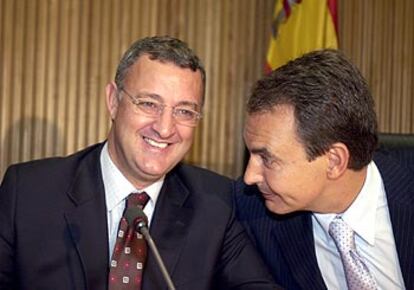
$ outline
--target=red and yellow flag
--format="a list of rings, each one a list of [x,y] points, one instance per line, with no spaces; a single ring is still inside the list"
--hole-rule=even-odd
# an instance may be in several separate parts
[[[276,2],[272,28],[272,36],[267,55],[266,68],[266,73],[305,53],[315,50],[325,48],[338,48],[337,29],[337,0],[280,0]]]

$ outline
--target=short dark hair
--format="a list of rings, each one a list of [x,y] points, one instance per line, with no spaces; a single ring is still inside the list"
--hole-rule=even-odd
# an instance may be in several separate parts
[[[186,43],[176,38],[168,36],[154,36],[140,39],[133,43],[124,54],[121,59],[118,66],[115,77],[115,82],[118,88],[122,89],[124,85],[124,81],[129,69],[138,59],[141,55],[148,55],[151,60],[157,60],[163,62],[170,62],[182,68],[188,68],[195,72],[195,71],[199,70],[201,74],[203,86],[203,102],[204,98],[206,81],[206,75],[204,67],[201,61],[195,53],[190,49]]]
[[[376,114],[374,108],[374,101],[365,80],[358,69],[339,50],[326,49],[308,53],[275,70],[270,74],[257,82],[247,104],[247,111],[249,115],[264,112],[271,112],[274,107],[280,105],[289,105],[293,106],[298,139],[304,144],[308,159],[311,161],[327,152],[332,144],[336,142],[341,142],[345,144],[350,152],[350,160],[348,168],[356,170],[361,169],[371,161],[378,143]]]

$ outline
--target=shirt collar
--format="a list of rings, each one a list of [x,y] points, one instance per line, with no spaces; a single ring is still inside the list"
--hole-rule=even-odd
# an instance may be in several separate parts
[[[367,168],[367,175],[363,186],[361,190],[354,201],[346,211],[341,215],[344,221],[353,229],[355,233],[371,245],[374,245],[376,225],[376,214],[377,208],[387,202],[386,201],[385,192],[381,176],[377,167],[373,161],[371,161]],[[329,225],[337,215],[332,213],[324,214],[313,213],[314,216],[322,227],[328,234]]]
[[[355,200],[348,209],[344,212],[343,217],[344,220],[355,232],[359,236],[371,245],[374,245],[376,226],[376,215],[377,209],[384,201],[385,193],[381,176],[377,167],[372,160],[367,169],[367,176],[362,189]]]
[[[107,210],[110,211],[112,210],[122,202],[124,202],[125,198],[131,193],[136,192],[141,192],[145,191],[149,195],[151,204],[152,202],[154,206],[157,200],[162,186],[164,182],[164,177],[145,188],[140,190],[137,189],[133,186],[116,166],[111,159],[108,149],[108,143],[105,143],[101,152],[100,158],[103,180],[105,191],[106,202]]]

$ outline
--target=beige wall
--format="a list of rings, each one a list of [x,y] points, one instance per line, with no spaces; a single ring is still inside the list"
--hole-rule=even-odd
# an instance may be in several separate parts
[[[379,127],[382,132],[414,133],[414,0],[339,0],[340,15],[340,46],[352,59],[358,66],[369,83],[373,95],[376,101],[376,107],[379,123]]]
[[[206,66],[208,83],[205,116],[197,132],[194,146],[187,158],[189,162],[203,166],[234,177],[241,174],[244,148],[241,136],[244,102],[253,83],[261,75],[268,38],[274,0],[0,0],[0,177],[8,164],[48,156],[65,155],[98,141],[104,140],[110,124],[104,104],[104,86],[112,78],[121,53],[136,39],[147,35],[166,34],[176,36],[188,42],[202,58]],[[414,21],[411,15],[414,10],[412,0],[391,1],[385,0],[342,0],[340,7],[340,45],[363,71],[373,89],[380,121],[380,129],[389,132],[414,132],[413,110]]]

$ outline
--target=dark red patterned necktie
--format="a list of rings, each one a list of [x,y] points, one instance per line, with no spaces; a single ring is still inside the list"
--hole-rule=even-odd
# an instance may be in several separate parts
[[[133,227],[129,227],[124,215],[120,222],[116,242],[111,261],[109,277],[109,290],[136,290],[141,289],[142,272],[144,267],[147,253],[147,245],[143,236],[135,231]],[[133,193],[128,196],[126,203],[126,209],[130,207],[139,207],[143,208],[148,201],[150,197],[144,192],[140,193]]]

